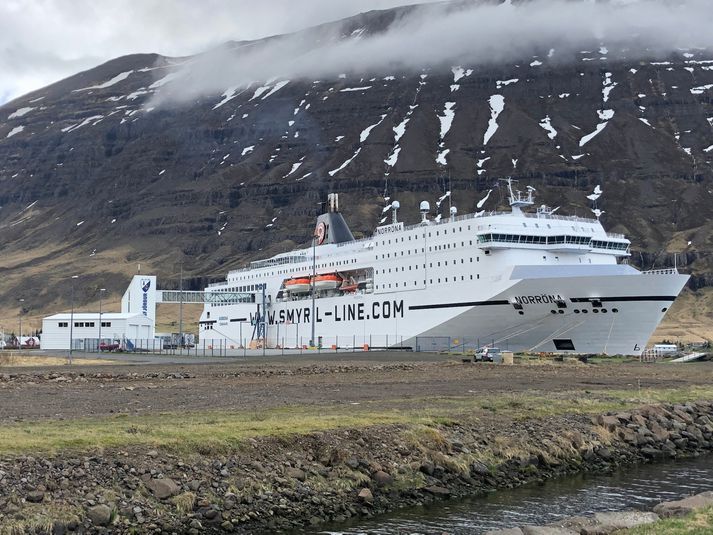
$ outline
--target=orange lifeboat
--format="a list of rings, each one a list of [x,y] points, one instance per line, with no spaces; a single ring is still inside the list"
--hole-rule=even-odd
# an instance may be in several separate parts
[[[298,277],[296,278],[288,279],[285,283],[286,290],[292,293],[306,293],[310,291],[310,277]]]
[[[315,288],[319,290],[323,290],[334,289],[338,288],[342,283],[342,277],[336,273],[331,274],[327,274],[317,275],[315,278]]]

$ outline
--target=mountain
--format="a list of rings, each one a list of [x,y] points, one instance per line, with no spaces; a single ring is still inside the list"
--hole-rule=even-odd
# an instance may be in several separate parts
[[[561,212],[592,216],[587,196],[598,183],[605,192],[599,202],[605,227],[633,240],[631,263],[649,268],[677,263],[694,274],[690,291],[705,297],[711,278],[713,229],[713,51],[705,49],[678,50],[669,54],[632,55],[625,46],[598,41],[562,58],[554,45],[514,59],[471,64],[462,62],[413,68],[356,68],[350,63],[318,77],[279,77],[195,92],[196,82],[221,70],[221,64],[202,62],[214,52],[225,63],[285,41],[279,36],[254,42],[232,42],[198,57],[172,58],[149,54],[121,57],[0,106],[0,325],[17,324],[17,298],[24,297],[24,313],[31,318],[69,306],[72,274],[81,276],[76,285],[76,305],[96,307],[99,287],[107,288],[115,303],[136,269],[157,274],[164,285],[176,284],[181,263],[193,289],[250,260],[308,244],[315,218],[328,192],[340,192],[342,209],[356,236],[370,233],[381,221],[385,195],[402,203],[401,218],[408,223],[417,221],[419,200],[435,201],[448,189],[461,213],[471,212],[488,189],[496,188],[485,207],[492,210],[506,203],[497,179],[508,175],[537,188],[538,201],[561,207]],[[349,40],[356,51],[371,37],[386,34],[416,7],[367,13],[288,36],[306,47],[332,47]]]

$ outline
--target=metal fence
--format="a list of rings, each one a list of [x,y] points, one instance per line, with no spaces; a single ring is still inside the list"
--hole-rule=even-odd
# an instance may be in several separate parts
[[[278,340],[268,339],[267,347],[259,341],[244,338],[243,340],[205,339],[184,346],[161,339],[125,339],[121,340],[73,339],[73,352],[96,353],[115,352],[138,353],[162,355],[177,355],[215,357],[246,356],[254,355],[299,354],[315,352],[394,351],[435,352],[465,354],[472,353],[485,346],[496,347],[496,340],[484,340],[476,337],[420,336],[407,339],[397,335],[372,335],[356,336],[318,336],[313,346],[309,339],[304,337],[283,337]],[[507,341],[499,341],[497,347],[504,350],[509,350]]]

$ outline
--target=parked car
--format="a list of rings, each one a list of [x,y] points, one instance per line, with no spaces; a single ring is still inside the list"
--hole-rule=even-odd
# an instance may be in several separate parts
[[[499,348],[489,347],[485,347],[478,350],[475,355],[475,361],[490,362],[501,359],[501,351]]]
[[[116,342],[101,342],[99,345],[99,351],[116,351],[120,350],[121,346],[120,343]]]

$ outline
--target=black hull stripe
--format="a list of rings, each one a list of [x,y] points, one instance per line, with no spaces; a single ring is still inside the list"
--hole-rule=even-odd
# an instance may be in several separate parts
[[[574,303],[584,303],[593,301],[608,302],[626,302],[649,301],[674,301],[677,296],[621,296],[617,297],[607,297],[573,298],[569,300]]]
[[[511,303],[506,300],[497,300],[495,301],[462,302],[460,303],[445,303],[426,305],[421,305],[409,306],[409,310],[415,310],[438,309],[447,308],[468,307],[481,306],[504,305],[510,305]]]
[[[573,298],[569,300],[574,303],[587,303],[592,301],[609,302],[626,302],[649,301],[666,301],[673,302],[677,296],[621,296],[619,297],[585,298]],[[513,305],[509,300],[494,300],[492,301],[462,302],[458,303],[442,303],[426,305],[419,305],[409,306],[409,310],[422,310],[451,308],[502,305]]]

